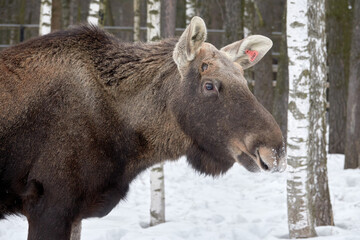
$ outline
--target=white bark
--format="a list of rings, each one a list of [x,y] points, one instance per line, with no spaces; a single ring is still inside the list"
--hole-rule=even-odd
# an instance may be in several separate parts
[[[161,1],[159,0],[148,0],[147,3],[147,41],[149,42],[156,41],[160,39],[160,19]]]
[[[288,170],[289,172],[287,185],[288,215],[289,232],[291,238],[302,238],[315,236],[314,224],[313,217],[309,208],[310,206],[308,193],[309,189],[308,165],[310,160],[308,156],[309,144],[309,130],[310,124],[309,120],[310,104],[310,55],[308,47],[309,43],[308,20],[308,0],[287,0],[287,36],[289,63],[289,90],[288,123]]]
[[[99,23],[99,19],[100,1],[98,0],[91,0],[89,7],[89,14],[87,20],[89,24],[92,24],[97,26]]]
[[[140,41],[140,0],[134,0],[134,32],[133,39],[134,37],[134,42],[136,42]]]
[[[40,12],[39,29],[39,36],[47,34],[51,32],[51,8],[52,0],[41,0]]]
[[[186,0],[186,25],[189,25],[191,20],[195,15],[195,0]]]
[[[151,170],[150,175],[151,191],[150,222],[150,226],[152,226],[165,222],[165,197],[164,180],[163,163],[154,166]],[[160,8],[161,10],[160,0],[147,0],[147,38],[148,42],[156,41],[160,39]]]
[[[163,168],[164,164],[163,163],[155,165],[151,170],[150,175],[151,192],[150,221],[150,226],[153,226],[165,222],[165,199],[164,176],[164,172]]]
[[[309,133],[309,146],[308,155],[310,163],[310,185],[311,207],[314,217],[314,222],[316,226],[333,225],[333,218],[332,209],[329,192],[327,172],[326,131],[325,117],[326,111],[326,87],[327,81],[326,58],[327,60],[326,49],[325,18],[325,0],[308,0],[309,38],[309,42],[308,49],[311,54],[310,63],[310,113],[309,120],[310,124]]]

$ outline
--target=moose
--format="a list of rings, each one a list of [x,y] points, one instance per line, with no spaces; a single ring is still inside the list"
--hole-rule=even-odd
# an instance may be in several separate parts
[[[80,26],[42,36],[3,50],[0,54],[0,219],[12,214],[25,214],[29,224],[28,239],[69,239],[73,225],[85,218],[105,216],[126,195],[131,181],[142,171],[157,163],[167,160],[174,160],[185,154],[190,165],[199,172],[214,176],[225,173],[236,161],[250,171],[282,171],[286,166],[286,153],[281,130],[271,115],[256,99],[247,86],[243,71],[257,63],[272,46],[272,40],[260,35],[253,35],[219,49],[206,42],[207,31],[204,21],[195,16],[180,38],[163,40],[155,43],[124,43],[110,34],[93,26]]]

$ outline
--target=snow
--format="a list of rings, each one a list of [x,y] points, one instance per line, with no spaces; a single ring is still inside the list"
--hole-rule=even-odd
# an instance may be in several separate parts
[[[264,173],[256,174],[250,173],[237,164],[225,175],[217,178],[207,177],[198,174],[188,166],[184,158],[176,162],[165,164],[166,212],[166,223],[152,227],[148,227],[150,216],[149,210],[150,202],[150,188],[149,171],[142,174],[131,184],[129,193],[126,200],[121,202],[108,216],[100,219],[96,218],[83,221],[82,240],[148,240],[152,239],[161,240],[179,240],[183,239],[210,240],[225,239],[260,240],[288,239],[286,195],[286,173]],[[316,227],[319,237],[312,239],[321,240],[360,240],[360,169],[352,170],[343,170],[344,155],[331,155],[328,160],[329,181],[331,198],[336,226]],[[0,239],[22,240],[26,239],[27,231],[27,223],[24,217],[10,217],[6,220],[0,221]]]

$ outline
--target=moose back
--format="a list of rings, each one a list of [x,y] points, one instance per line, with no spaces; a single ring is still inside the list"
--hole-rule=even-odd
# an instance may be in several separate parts
[[[131,181],[143,170],[166,159],[174,160],[185,154],[193,169],[209,175],[218,175],[225,172],[237,161],[250,171],[281,171],[285,165],[285,152],[281,131],[273,118],[256,99],[248,88],[242,71],[256,64],[272,46],[271,40],[263,36],[255,35],[233,43],[219,50],[206,41],[206,26],[201,18],[195,17],[179,39],[167,39],[153,44],[135,43],[124,43],[107,33],[92,26],[84,26],[54,33],[30,40],[0,52],[0,219],[10,214],[24,214],[29,222],[28,239],[69,239],[72,226],[87,217],[103,217],[126,195]]]

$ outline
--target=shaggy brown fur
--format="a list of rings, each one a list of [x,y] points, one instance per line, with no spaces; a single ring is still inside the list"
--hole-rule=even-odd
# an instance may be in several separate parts
[[[83,26],[34,39],[0,52],[0,217],[16,213],[24,214],[29,220],[29,239],[69,239],[72,223],[84,218],[105,216],[126,194],[130,183],[141,171],[158,162],[179,157],[186,154],[194,168],[207,174],[216,175],[226,171],[235,163],[228,143],[236,137],[243,138],[245,133],[257,129],[252,146],[268,145],[275,149],[282,149],[281,134],[274,120],[257,102],[243,82],[233,80],[221,83],[220,69],[214,68],[213,78],[219,88],[220,95],[203,94],[203,73],[200,67],[204,59],[208,59],[209,67],[217,58],[225,74],[241,74],[242,70],[215,50],[202,49],[197,57],[190,65],[182,78],[172,57],[177,40],[171,39],[152,44],[132,44],[120,42],[110,35],[94,27]],[[242,153],[245,165],[250,158]]]

